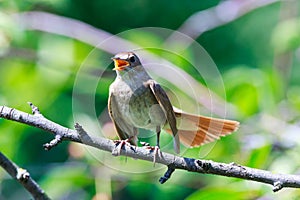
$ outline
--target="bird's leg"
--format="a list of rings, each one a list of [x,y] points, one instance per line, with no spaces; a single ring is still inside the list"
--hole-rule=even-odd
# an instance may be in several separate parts
[[[155,147],[154,148],[154,156],[153,161],[155,165],[156,159],[157,154],[159,157],[160,155],[159,156],[160,151],[159,153],[160,149],[159,141],[160,139],[160,134],[161,130],[160,126],[157,126],[156,128],[157,138],[157,142]]]
[[[155,147],[149,145],[149,143],[141,142],[141,144],[152,152],[154,153],[153,163],[155,164],[156,160],[156,156],[158,155],[160,156],[159,152],[160,148],[159,142],[160,138],[160,134],[161,130],[160,126],[158,126],[156,127],[157,139],[156,146],[153,146]]]
[[[157,137],[157,141],[156,145],[158,148],[159,150],[160,146],[159,144],[160,138],[160,134],[161,130],[160,126],[157,126],[156,129]]]

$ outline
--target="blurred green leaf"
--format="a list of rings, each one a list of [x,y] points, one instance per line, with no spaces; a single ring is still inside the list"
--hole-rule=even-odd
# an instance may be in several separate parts
[[[298,19],[289,19],[291,20],[287,20],[283,21],[276,26],[273,32],[272,37],[272,44],[274,48],[277,53],[282,53],[288,51],[297,49],[300,45],[300,20]]]
[[[187,198],[185,199],[190,200],[202,199],[209,200],[220,200],[218,199],[227,200],[237,200],[254,199],[257,197],[258,193],[256,191],[242,190],[238,189],[240,188],[228,188],[220,187],[216,187],[214,188],[203,188],[194,193]]]
[[[48,170],[47,174],[45,174],[43,178],[40,182],[41,187],[43,188],[52,199],[58,199],[62,197],[70,194],[76,192],[76,190],[82,190],[87,186],[93,183],[93,178],[89,173],[86,166],[82,166],[70,163],[71,164],[66,165],[62,165],[54,166]]]
[[[267,159],[271,151],[271,145],[267,145],[260,148],[254,149],[250,153],[248,161],[244,164],[249,167],[261,169],[265,169],[266,167],[266,165],[270,160]]]

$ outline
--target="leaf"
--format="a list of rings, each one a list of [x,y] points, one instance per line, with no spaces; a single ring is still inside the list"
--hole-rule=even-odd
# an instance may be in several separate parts
[[[189,196],[186,200],[196,200],[200,199],[211,200],[236,200],[253,199],[258,196],[257,192],[252,191],[248,190],[233,189],[220,187],[216,187],[218,188],[207,188],[201,189]]]
[[[281,22],[277,26],[273,32],[271,41],[277,53],[282,53],[290,50],[294,50],[298,48],[300,45],[300,20],[298,19],[292,19]]]

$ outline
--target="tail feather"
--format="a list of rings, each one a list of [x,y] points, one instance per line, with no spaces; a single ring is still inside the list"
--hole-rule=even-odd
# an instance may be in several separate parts
[[[200,146],[207,143],[212,142],[220,138],[220,136],[224,136],[230,134],[238,129],[239,125],[239,122],[231,120],[220,119],[202,116],[193,115],[193,114],[186,113],[174,107],[174,112],[175,112],[178,129],[178,133],[180,140],[185,146],[192,147]],[[167,133],[172,133],[170,129],[166,128]]]

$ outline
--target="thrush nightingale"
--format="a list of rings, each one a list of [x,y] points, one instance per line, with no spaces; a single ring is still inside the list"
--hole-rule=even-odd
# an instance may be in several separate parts
[[[113,58],[115,69],[117,75],[115,80],[110,86],[109,91],[108,110],[118,135],[121,140],[125,140],[136,146],[137,144],[138,128],[148,129],[156,131],[157,137],[157,141],[156,148],[159,149],[159,140],[161,129],[163,128],[174,137],[174,149],[177,154],[180,150],[180,142],[189,147],[194,147],[211,142],[236,130],[239,126],[239,122],[231,120],[218,119],[204,116],[186,113],[177,108],[173,107],[166,93],[160,85],[151,78],[142,65],[137,55],[132,52],[124,52],[116,54]]]

